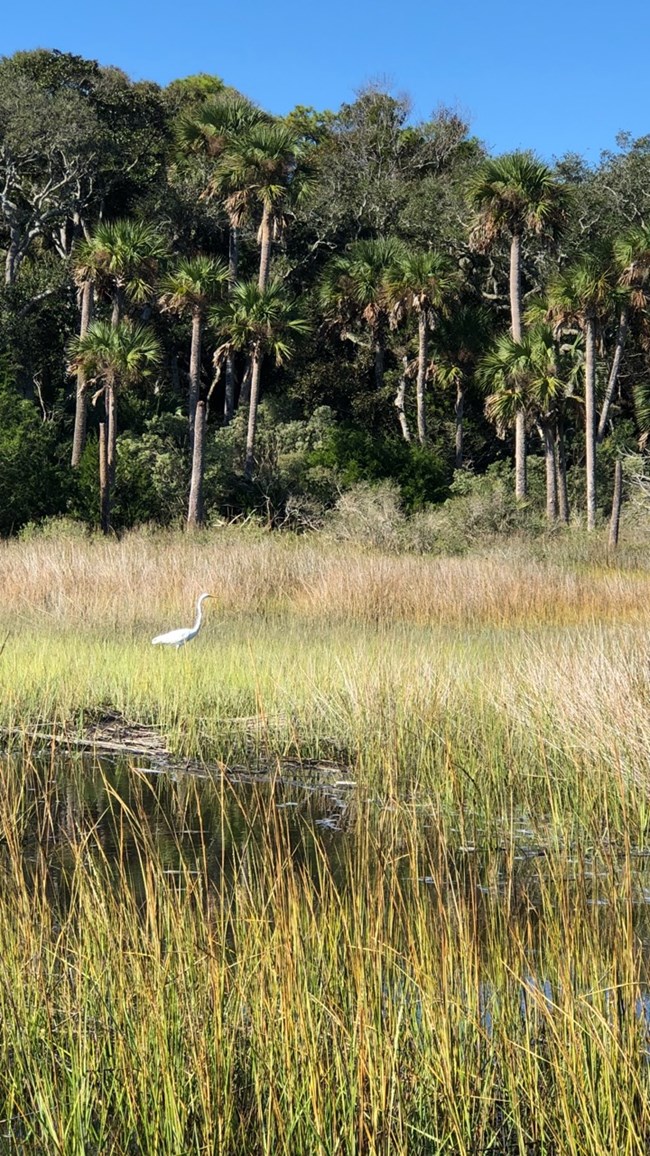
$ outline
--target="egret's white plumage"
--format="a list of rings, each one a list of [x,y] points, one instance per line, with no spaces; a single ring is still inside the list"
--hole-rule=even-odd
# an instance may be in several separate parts
[[[174,646],[178,649],[197,635],[201,626],[202,620],[202,608],[204,600],[213,596],[208,593],[202,593],[199,597],[197,602],[196,619],[193,627],[179,628],[157,636],[152,639],[152,644],[156,645],[159,644]]]

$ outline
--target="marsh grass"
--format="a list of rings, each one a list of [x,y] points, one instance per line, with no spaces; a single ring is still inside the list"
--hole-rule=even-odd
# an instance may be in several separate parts
[[[37,538],[5,544],[0,552],[0,725],[80,732],[89,720],[111,712],[159,728],[176,753],[225,762],[278,757],[331,758],[378,769],[385,788],[417,782],[427,769],[429,747],[533,744],[535,762],[567,747],[580,762],[620,760],[632,775],[645,776],[649,572],[637,568],[564,565],[561,545],[545,559],[531,558],[521,550],[448,560],[338,550],[313,540],[225,531],[192,539],[171,535],[130,535],[120,541]],[[154,632],[192,620],[195,595],[205,588],[217,594],[202,634],[185,650],[168,652],[149,646]]]
[[[650,573],[638,564],[599,565],[591,549],[568,563],[556,543],[534,557],[522,547],[449,560],[339,550],[313,541],[225,531],[195,538],[134,535],[119,541],[37,539],[2,546],[0,559],[0,722],[5,734],[0,783],[0,1153],[130,1153],[517,1154],[645,1153],[650,1145],[648,1035],[650,789],[648,699],[648,602]],[[61,739],[83,734],[91,722],[114,716],[157,729],[178,756],[192,758],[206,773],[150,778],[127,766],[117,775],[67,756]],[[200,636],[184,652],[162,652],[149,644],[153,633],[191,621],[194,598],[204,588],[219,595]],[[325,825],[320,827],[304,801],[319,759],[335,769],[322,791]],[[235,780],[244,770],[261,781],[241,794]]]
[[[42,1153],[448,1153],[644,1152],[650,1137],[647,996],[647,868],[631,851],[613,852],[612,832],[557,849],[553,855],[517,830],[485,829],[480,846],[462,844],[456,823],[437,808],[352,800],[335,843],[321,839],[307,816],[279,808],[273,787],[253,788],[237,818],[236,839],[226,817],[238,805],[226,782],[164,781],[167,828],[177,830],[175,867],[156,839],[152,797],[160,785],[144,778],[128,790],[95,767],[100,813],[88,807],[85,778],[71,769],[66,792],[52,766],[2,761],[0,935],[0,1150]],[[191,854],[180,833],[194,831]]]

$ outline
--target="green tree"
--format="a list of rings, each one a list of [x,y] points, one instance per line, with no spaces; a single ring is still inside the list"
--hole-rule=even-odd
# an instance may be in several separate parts
[[[251,207],[250,202],[237,196],[231,162],[222,167],[219,162],[225,152],[236,152],[241,137],[254,125],[270,122],[271,118],[254,104],[238,93],[226,92],[221,97],[207,102],[181,117],[177,125],[177,141],[181,154],[191,158],[197,156],[206,158],[208,165],[206,193],[211,197],[216,196],[223,201],[229,224],[228,245],[228,282],[231,290],[238,278],[239,262],[239,239],[240,229]],[[228,425],[234,413],[236,389],[234,359],[229,357],[225,367],[224,424]]]
[[[587,527],[591,532],[596,526],[596,393],[597,339],[600,323],[615,299],[616,278],[610,247],[604,247],[601,251],[585,255],[582,260],[562,271],[550,284],[548,290],[548,315],[558,329],[578,325],[583,335],[584,341],[585,462],[587,505]]]
[[[528,232],[542,237],[556,234],[564,222],[568,207],[567,190],[557,179],[550,168],[528,152],[516,152],[487,160],[477,169],[468,186],[469,199],[477,214],[473,237],[475,244],[488,248],[498,239],[505,237],[510,239],[510,291],[511,335],[516,342],[522,338],[521,252],[523,239]],[[522,411],[515,422],[515,481],[517,498],[522,499],[527,495],[525,418]]]
[[[112,213],[161,171],[168,132],[159,89],[150,83],[133,84],[119,69],[101,68],[97,62],[67,53],[37,49],[0,60],[0,231],[6,232],[5,282],[12,285],[27,254],[40,237],[62,257],[68,258],[74,241],[99,213]]]
[[[82,292],[82,303],[93,290],[112,299],[112,325],[118,326],[128,302],[143,304],[154,300],[162,264],[168,255],[167,244],[154,225],[144,221],[120,219],[112,222],[101,222],[89,236],[79,243],[74,258],[75,279]],[[78,370],[72,464],[78,464],[84,443],[87,388],[82,364]],[[106,394],[108,425],[108,467],[112,482],[114,478],[116,437],[111,431],[116,417],[110,407],[115,403],[115,392],[108,390]],[[86,320],[83,303],[80,336],[84,337]]]
[[[297,302],[289,297],[282,283],[272,280],[263,289],[253,281],[238,283],[227,300],[215,311],[214,320],[217,331],[224,339],[215,354],[215,364],[219,363],[234,351],[243,350],[249,354],[251,365],[251,382],[244,470],[247,480],[252,477],[255,461],[255,440],[260,388],[260,374],[264,356],[272,356],[276,365],[281,366],[293,355],[296,338],[308,331],[309,325]]]
[[[464,423],[467,391],[473,379],[477,364],[486,352],[494,328],[488,308],[470,301],[462,301],[447,314],[440,317],[433,334],[432,373],[434,380],[442,386],[454,390],[455,469],[460,470],[464,464]]]
[[[124,218],[109,222],[101,222],[87,238],[80,242],[75,255],[75,275],[79,284],[92,280],[97,291],[111,298],[113,307],[112,320],[115,325],[120,319],[128,302],[143,304],[154,300],[162,264],[168,255],[168,245],[156,226],[146,221]]]
[[[81,371],[88,385],[98,385],[96,397],[104,395],[107,412],[109,416],[108,431],[100,424],[100,502],[102,529],[108,531],[110,519],[110,491],[114,476],[110,466],[116,459],[117,421],[117,399],[119,391],[153,374],[161,359],[161,349],[157,338],[150,328],[123,319],[114,324],[95,320],[83,336],[79,336],[70,343],[68,371],[75,374]]]
[[[565,393],[565,384],[560,375],[559,352],[551,329],[547,326],[538,326],[525,333],[519,341],[515,341],[510,334],[503,334],[481,361],[478,372],[479,380],[492,390],[486,401],[486,414],[498,427],[508,428],[514,425],[520,413],[538,427],[544,451],[546,474],[546,511],[548,523],[556,521],[558,509],[556,445],[558,410]]]
[[[179,314],[190,314],[192,322],[189,376],[189,400],[188,407],[189,437],[192,465],[188,525],[195,526],[202,521],[202,502],[204,446],[206,414],[205,407],[200,401],[201,342],[207,310],[219,299],[222,287],[228,278],[228,267],[225,262],[203,255],[179,260],[175,269],[161,280],[161,302],[163,308]]]
[[[8,535],[15,532],[26,522],[61,513],[64,509],[67,495],[66,479],[59,458],[56,425],[50,421],[44,421],[33,404],[21,397],[16,386],[16,374],[7,357],[0,355],[0,494],[0,535]]]
[[[389,287],[399,276],[400,263],[405,257],[405,247],[395,238],[389,237],[354,242],[343,255],[333,259],[325,269],[319,288],[320,301],[326,317],[337,326],[343,338],[355,337],[350,328],[361,323],[369,330],[374,363],[374,377],[376,389],[380,391],[383,385],[386,348],[392,302]]]
[[[191,346],[190,350],[188,414],[189,422],[189,444],[193,448],[195,414],[200,394],[201,345],[205,319],[209,307],[215,304],[228,277],[228,268],[224,261],[201,254],[188,258],[181,258],[173,269],[162,277],[160,283],[160,303],[164,309],[180,315],[188,315],[191,319]]]
[[[225,207],[232,225],[236,227],[245,220],[254,219],[258,209],[260,257],[258,284],[263,291],[269,281],[272,244],[282,231],[290,204],[306,190],[307,183],[305,174],[300,170],[301,138],[286,122],[257,120],[238,133],[230,133],[218,158],[211,181],[213,191],[223,197]]]
[[[620,369],[627,338],[631,312],[635,310],[644,312],[647,307],[649,296],[650,270],[650,229],[644,225],[638,225],[623,232],[613,241],[613,253],[615,268],[618,275],[619,321],[610,371],[597,427],[597,442],[601,442],[605,435],[610,413],[610,408],[618,382]]]
[[[426,382],[429,372],[429,340],[431,330],[439,316],[448,311],[458,281],[450,261],[444,254],[433,251],[409,251],[402,256],[394,270],[389,270],[387,278],[387,291],[389,299],[393,304],[393,313],[398,321],[404,313],[416,315],[418,323],[418,350],[416,388],[418,439],[423,446],[427,441],[427,427],[425,397]]]

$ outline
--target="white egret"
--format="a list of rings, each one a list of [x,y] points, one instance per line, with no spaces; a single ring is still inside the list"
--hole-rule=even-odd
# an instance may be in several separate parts
[[[152,644],[156,645],[160,644],[174,646],[178,649],[197,635],[202,623],[202,609],[203,603],[206,599],[214,596],[208,593],[202,593],[199,597],[197,603],[196,619],[193,627],[179,628],[157,636],[152,639]]]

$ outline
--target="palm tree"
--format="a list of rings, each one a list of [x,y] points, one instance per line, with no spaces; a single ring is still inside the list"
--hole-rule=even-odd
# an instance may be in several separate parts
[[[518,342],[522,337],[521,252],[522,239],[528,232],[538,236],[556,234],[562,226],[568,205],[567,191],[555,178],[550,168],[529,152],[516,152],[484,161],[469,184],[469,198],[478,215],[473,235],[476,245],[489,247],[500,237],[510,238],[510,301],[512,338]],[[517,417],[515,425],[515,474],[516,496],[522,500],[526,494],[526,463],[525,418],[523,413]]]
[[[462,302],[447,315],[440,318],[433,334],[432,374],[434,378],[440,385],[450,387],[454,390],[455,455],[455,469],[462,469],[464,461],[464,416],[466,392],[478,362],[485,353],[492,333],[492,322],[489,312],[485,307],[469,302]]]
[[[618,284],[621,299],[617,334],[613,357],[597,428],[597,443],[602,442],[606,431],[610,408],[616,387],[627,336],[630,314],[632,310],[646,310],[649,298],[650,266],[650,228],[643,226],[635,226],[613,241],[614,262],[618,273]]]
[[[343,337],[349,336],[349,327],[360,320],[369,328],[374,358],[375,387],[380,390],[383,384],[385,353],[392,303],[389,286],[395,282],[401,262],[405,255],[404,247],[397,239],[390,237],[358,241],[350,245],[346,253],[334,259],[326,268],[320,286],[320,299],[326,314],[339,328]]]
[[[167,245],[155,226],[147,222],[125,218],[109,222],[101,222],[89,238],[80,243],[75,262],[76,280],[80,283],[89,280],[93,282],[97,291],[110,296],[113,303],[112,322],[117,325],[128,301],[141,305],[155,298],[155,288],[161,265],[168,254]]]
[[[427,432],[425,398],[425,389],[429,368],[428,350],[430,332],[438,316],[447,311],[449,301],[457,283],[450,261],[445,255],[434,251],[411,251],[403,255],[394,269],[389,269],[387,277],[387,289],[389,300],[393,301],[393,314],[398,321],[404,313],[415,313],[418,319],[418,354],[416,387],[418,438],[423,446],[427,441]]]
[[[117,430],[117,396],[120,390],[138,382],[152,373],[160,362],[161,350],[158,339],[149,327],[123,320],[114,325],[103,321],[94,321],[83,336],[76,337],[69,346],[68,373],[83,372],[86,381],[99,387],[94,397],[104,396],[109,420],[107,432],[102,422],[100,429],[100,501],[102,513],[102,529],[108,530],[110,514],[110,490],[114,475],[109,463],[115,463]]]
[[[610,250],[605,246],[600,252],[585,255],[582,260],[563,271],[550,283],[548,290],[548,316],[558,331],[569,325],[578,325],[584,337],[585,461],[587,501],[587,527],[590,532],[596,525],[596,342],[599,323],[603,315],[610,307],[615,294],[615,276]]]
[[[289,298],[282,283],[272,280],[262,289],[256,281],[240,282],[235,286],[230,296],[214,313],[214,324],[224,340],[215,353],[215,365],[219,364],[234,351],[245,350],[250,355],[251,371],[251,383],[245,461],[245,477],[250,480],[253,471],[257,417],[260,389],[260,372],[264,355],[272,355],[277,366],[284,364],[293,354],[296,337],[307,332],[310,326],[300,310],[297,302]]]
[[[520,413],[537,424],[544,449],[546,472],[546,511],[549,524],[557,518],[557,474],[555,449],[558,406],[564,394],[564,384],[559,375],[558,359],[559,353],[551,329],[547,326],[539,326],[525,333],[519,341],[515,341],[510,334],[503,334],[481,361],[478,372],[479,381],[493,390],[486,400],[486,415],[499,427],[506,428],[512,426]]]
[[[79,465],[86,441],[87,419],[87,387],[83,371],[78,371],[77,376],[75,414],[71,460],[71,467],[76,469]],[[79,335],[83,336],[87,331],[92,319],[94,300],[94,287],[91,279],[86,279],[79,286],[79,293],[81,308],[81,314]]]
[[[287,209],[292,200],[303,193],[307,187],[306,176],[300,173],[301,137],[288,125],[280,121],[267,122],[260,119],[248,125],[243,132],[229,135],[215,166],[210,185],[211,192],[221,195],[232,226],[237,229],[242,222],[255,216],[256,210],[261,210],[259,230],[260,258],[258,283],[261,290],[265,288],[269,280],[272,242],[280,233],[284,224]]]
[[[232,189],[222,173],[217,173],[216,167],[220,157],[228,150],[236,150],[238,142],[254,124],[271,123],[269,115],[242,96],[229,93],[198,108],[192,115],[181,118],[176,130],[177,142],[182,154],[206,156],[213,163],[205,194],[212,195],[225,191],[231,193]],[[227,201],[225,206],[229,221],[229,282],[232,286],[238,278],[238,232],[242,217]]]
[[[189,314],[192,322],[189,376],[189,442],[192,452],[194,445],[195,414],[200,392],[201,341],[206,314],[210,305],[214,304],[224,283],[228,278],[228,267],[223,261],[203,255],[197,255],[191,258],[181,258],[174,269],[162,278],[160,284],[160,302],[163,309],[180,315]]]
[[[100,222],[92,234],[79,243],[74,259],[75,279],[82,292],[82,321],[79,335],[84,336],[89,323],[94,291],[112,298],[112,324],[117,326],[128,300],[140,305],[154,299],[155,287],[161,264],[167,254],[166,244],[154,226],[146,222],[120,219],[113,222]],[[87,387],[81,370],[77,380],[77,395],[73,441],[72,465],[78,465],[85,439]],[[108,467],[113,481],[114,459],[109,458]],[[108,421],[110,427],[112,418],[109,412]],[[110,454],[111,440],[109,436],[108,449]],[[89,310],[84,318],[85,307]]]
[[[206,189],[206,195],[221,197],[229,222],[229,288],[233,287],[238,277],[238,237],[241,226],[261,209],[259,232],[260,249],[259,286],[264,289],[269,279],[272,240],[278,236],[284,223],[286,208],[292,199],[302,194],[307,187],[305,174],[299,175],[300,137],[287,124],[274,120],[244,98],[229,96],[206,106],[190,120],[181,122],[177,136],[182,149],[187,152],[202,152],[214,161]],[[235,406],[235,378],[233,357],[226,360],[226,384],[224,408],[224,425],[231,420]],[[249,369],[245,380],[251,380]]]

